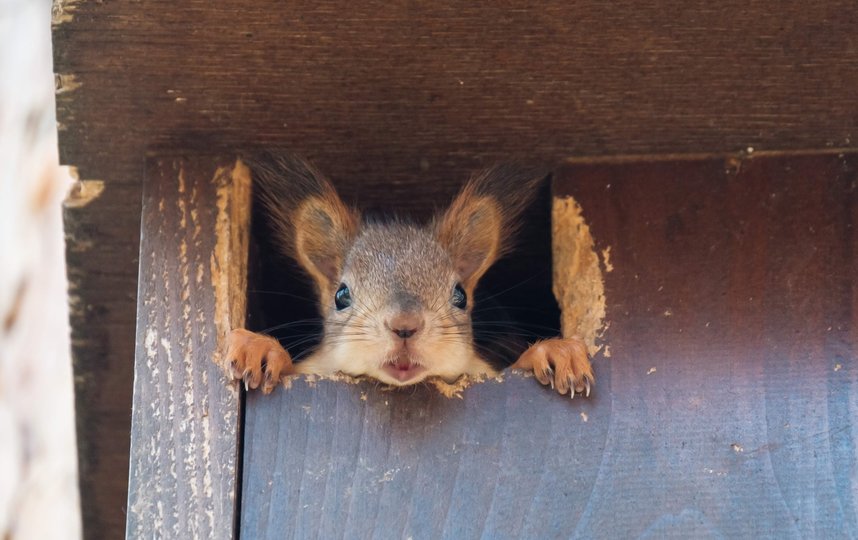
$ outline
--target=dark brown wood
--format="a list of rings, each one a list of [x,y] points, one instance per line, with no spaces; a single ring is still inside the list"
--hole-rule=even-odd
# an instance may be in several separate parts
[[[641,523],[654,525],[657,535],[676,527],[681,536],[697,536],[705,530],[719,531],[726,536],[831,537],[856,535],[855,459],[856,377],[855,347],[858,342],[858,297],[855,293],[858,201],[858,155],[842,156],[650,164],[628,168],[601,166],[575,168],[555,185],[557,194],[573,194],[582,204],[594,236],[611,249],[614,272],[607,275],[613,393],[613,425],[602,466],[607,473],[594,487],[594,495],[607,499],[594,511],[593,523],[611,523],[619,530],[638,531]],[[621,485],[633,498],[647,501],[633,513],[612,513]]]
[[[204,158],[150,160],[144,190],[137,328],[127,529],[127,538],[175,537],[233,539],[237,508],[240,407],[239,388],[224,377],[214,361],[230,328],[244,325],[246,297],[246,275],[249,226],[249,175],[243,166]]]
[[[108,183],[96,197],[72,192],[63,208],[70,307],[71,337],[75,387],[75,412],[78,446],[79,472],[84,532],[86,538],[120,538],[125,530],[131,402],[133,374],[135,303],[139,251],[140,191],[138,186],[125,183]]]
[[[598,356],[595,362],[597,382],[592,398],[570,401],[528,379],[513,376],[467,389],[462,400],[447,400],[426,389],[387,393],[371,385],[300,381],[267,397],[251,392],[247,400],[241,533],[248,538],[360,537],[433,538],[703,537],[754,538],[850,537],[858,534],[856,456],[858,305],[858,154],[745,160],[670,161],[625,165],[584,165],[564,167],[554,183],[556,196],[572,195],[580,203],[599,250],[610,247],[613,271],[605,273],[610,357]]]
[[[530,6],[508,1],[466,5],[448,0],[417,5],[411,2],[360,3],[332,0],[311,3],[235,0],[213,4],[202,0],[86,2],[60,0],[56,3],[54,32],[62,161],[80,166],[85,177],[120,181],[114,171],[134,161],[150,144],[203,144],[284,146],[320,159],[334,176],[360,178],[385,175],[392,182],[422,170],[424,179],[442,178],[451,163],[465,165],[510,154],[558,158],[567,156],[704,152],[822,148],[855,145],[858,104],[853,96],[858,79],[858,46],[853,38],[858,16],[854,1],[830,0],[815,3],[813,9],[797,3],[776,6],[763,2],[653,1],[623,5],[555,0]]]

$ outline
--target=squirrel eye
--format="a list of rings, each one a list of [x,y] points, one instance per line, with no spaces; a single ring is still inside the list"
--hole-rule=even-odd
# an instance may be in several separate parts
[[[456,307],[460,309],[465,309],[467,305],[467,296],[465,291],[461,285],[457,283],[453,289],[453,293],[451,299],[451,303]]]
[[[335,305],[337,310],[340,311],[352,305],[352,300],[348,286],[343,283],[341,283],[335,294]]]

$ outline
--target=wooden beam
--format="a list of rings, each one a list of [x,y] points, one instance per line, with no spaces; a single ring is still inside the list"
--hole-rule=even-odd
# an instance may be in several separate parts
[[[852,0],[821,0],[812,6],[731,0],[650,0],[607,7],[604,2],[552,0],[529,5],[509,0],[464,5],[453,0],[420,3],[398,0],[381,5],[334,0],[305,3],[264,0],[190,1],[61,1],[56,2],[54,31],[55,71],[59,74],[57,102],[62,160],[81,167],[84,177],[121,181],[114,172],[140,155],[149,144],[208,146],[215,132],[219,144],[282,146],[308,154],[335,178],[387,177],[391,182],[416,173],[431,181],[444,177],[453,163],[461,168],[512,155],[552,158],[638,154],[709,153],[854,147],[858,142],[858,99],[858,44],[853,38],[858,22],[858,10]]]
[[[167,537],[233,539],[237,508],[237,482],[240,433],[240,396],[237,384],[227,382],[213,362],[230,327],[243,325],[246,311],[247,258],[249,237],[250,182],[248,169],[239,163],[217,162],[210,158],[149,160],[144,188],[133,406],[127,533],[128,538]]]

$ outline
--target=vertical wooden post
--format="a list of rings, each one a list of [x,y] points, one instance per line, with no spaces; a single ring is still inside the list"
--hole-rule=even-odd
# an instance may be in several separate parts
[[[247,261],[249,230],[250,184],[248,169],[241,163],[204,159],[154,158],[149,161],[143,191],[142,221],[127,529],[128,538],[193,538],[226,539],[235,537],[241,409],[240,391],[236,383],[227,383],[214,362],[229,328],[244,324],[246,305]]]

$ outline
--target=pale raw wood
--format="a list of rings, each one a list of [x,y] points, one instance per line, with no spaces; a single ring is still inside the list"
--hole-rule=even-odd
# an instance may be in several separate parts
[[[144,232],[141,243],[137,349],[136,353],[127,532],[128,538],[233,538],[237,507],[237,485],[240,426],[240,397],[237,383],[228,383],[215,363],[228,329],[244,325],[249,227],[250,181],[248,170],[239,162],[218,166],[211,157],[192,160],[169,158],[149,161],[143,206]]]
[[[50,37],[43,22],[50,15],[48,1],[12,0],[0,4],[0,538],[7,540],[40,539],[75,539],[81,537],[75,441],[67,297],[63,251],[61,202],[71,180],[67,172],[58,166],[50,56]]]
[[[554,198],[552,208],[553,290],[558,304],[562,306],[561,325],[562,335],[567,337],[578,336],[584,340],[591,356],[596,354],[602,347],[596,343],[604,331],[605,305],[603,267],[608,270],[607,249],[603,254],[604,262],[600,260],[595,248],[595,243],[580,206],[571,196]]]

